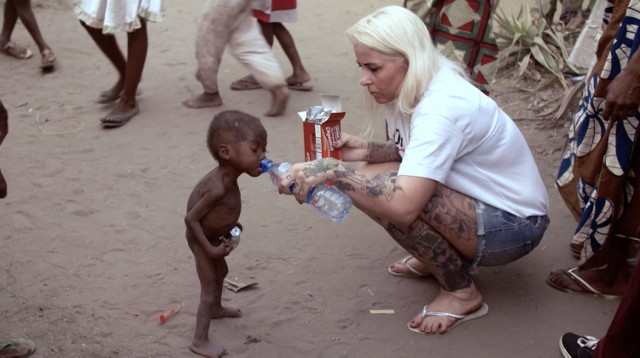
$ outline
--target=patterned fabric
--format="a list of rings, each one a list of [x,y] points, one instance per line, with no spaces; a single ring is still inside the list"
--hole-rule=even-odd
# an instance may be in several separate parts
[[[636,174],[640,168],[639,150],[636,146],[639,112],[634,117],[606,120],[600,116],[604,109],[607,86],[625,67],[629,59],[637,50],[640,43],[640,0],[608,1],[603,22],[604,30],[599,41],[597,51],[597,61],[585,86],[583,97],[569,129],[567,145],[560,166],[556,182],[560,195],[579,222],[571,243],[585,245],[581,257],[581,263],[585,264],[590,257],[596,256],[585,268],[597,267],[607,260],[603,257],[609,254],[603,245],[610,239],[634,235],[640,216],[640,204],[637,197],[638,185]]]
[[[297,22],[297,14],[296,9],[297,5],[296,0],[254,0],[252,7],[252,15],[259,20],[267,23],[272,22],[272,23],[283,22]]]
[[[465,64],[473,81],[479,89],[488,94],[488,87],[494,80],[497,68],[497,59],[498,49],[495,39],[492,34],[491,19],[493,8],[491,0],[404,0],[404,6],[421,17],[427,26],[439,50],[448,58]]]

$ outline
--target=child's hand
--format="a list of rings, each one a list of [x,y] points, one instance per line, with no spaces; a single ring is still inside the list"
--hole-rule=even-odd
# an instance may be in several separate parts
[[[209,256],[213,259],[220,259],[225,257],[233,250],[233,246],[231,244],[229,240],[225,239],[223,240],[222,240],[220,245],[217,246],[213,246],[211,251]]]

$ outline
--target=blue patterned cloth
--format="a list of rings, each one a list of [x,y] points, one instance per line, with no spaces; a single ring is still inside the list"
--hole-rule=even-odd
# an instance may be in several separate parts
[[[606,120],[601,116],[604,109],[607,86],[623,69],[640,44],[640,0],[608,1],[603,20],[603,31],[597,50],[598,59],[585,86],[583,97],[569,129],[568,142],[558,172],[556,184],[564,200],[579,221],[571,245],[582,246],[581,264],[600,250],[610,237],[633,236],[640,220],[640,213],[635,205],[638,187],[638,150],[636,146],[639,112],[631,117]]]

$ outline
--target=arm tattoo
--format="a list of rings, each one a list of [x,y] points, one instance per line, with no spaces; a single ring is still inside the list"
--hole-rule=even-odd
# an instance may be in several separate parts
[[[383,197],[388,201],[392,199],[396,191],[403,190],[396,184],[397,172],[393,171],[388,171],[380,173],[372,178],[369,178],[362,174],[357,174],[353,168],[345,167],[345,170],[334,170],[336,180],[334,183],[339,190],[346,191],[355,191],[354,183],[362,190],[366,191],[368,195],[374,198]]]
[[[322,173],[336,169],[339,165],[338,159],[330,158],[322,158],[324,159],[317,160],[312,162],[302,170],[306,178],[317,176]]]
[[[368,145],[365,160],[370,163],[401,162],[402,159],[399,153],[398,149],[392,141],[390,141],[383,143],[369,142]]]

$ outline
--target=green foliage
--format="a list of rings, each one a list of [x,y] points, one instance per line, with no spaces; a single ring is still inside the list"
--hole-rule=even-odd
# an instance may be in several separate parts
[[[514,55],[519,64],[517,75],[522,76],[532,60],[554,75],[566,89],[568,85],[563,73],[567,71],[577,74],[582,73],[568,61],[569,54],[563,36],[550,27],[537,9],[532,10],[528,4],[523,4],[517,16],[508,16],[499,8],[494,18],[499,27],[496,33],[496,38],[500,51],[501,62]]]

